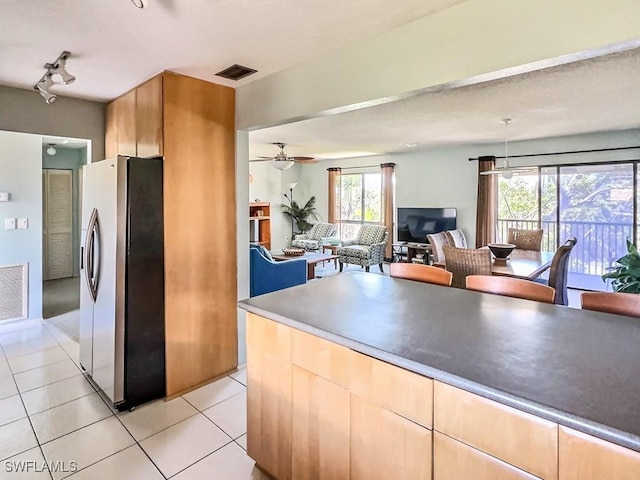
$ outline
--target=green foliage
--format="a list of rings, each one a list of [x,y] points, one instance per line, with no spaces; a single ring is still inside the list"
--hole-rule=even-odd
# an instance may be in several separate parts
[[[283,213],[287,215],[294,220],[297,226],[298,233],[303,233],[311,229],[312,224],[308,222],[309,217],[319,221],[319,217],[315,205],[316,199],[313,195],[302,208],[295,200],[291,200],[286,194],[284,195],[289,201],[289,205],[283,203],[281,205]]]
[[[617,260],[619,267],[612,267],[611,271],[602,275],[603,282],[611,278],[614,291],[619,292],[640,294],[640,255],[636,246],[627,239],[627,249],[628,253],[624,256]]]

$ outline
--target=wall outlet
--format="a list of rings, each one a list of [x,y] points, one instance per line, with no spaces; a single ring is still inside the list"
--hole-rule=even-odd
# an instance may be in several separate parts
[[[26,218],[19,218],[17,221],[17,228],[20,229],[28,229],[28,219]]]
[[[10,199],[10,194],[7,192],[0,192],[0,202],[8,202]]]
[[[5,218],[5,229],[10,230],[16,229],[16,219],[14,218]]]

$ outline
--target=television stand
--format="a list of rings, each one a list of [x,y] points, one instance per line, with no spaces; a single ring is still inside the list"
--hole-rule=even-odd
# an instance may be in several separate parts
[[[421,263],[430,264],[432,251],[430,243],[400,242],[392,244],[394,262],[397,257],[399,262],[416,263]],[[417,255],[422,255],[422,261],[418,261],[421,259]]]

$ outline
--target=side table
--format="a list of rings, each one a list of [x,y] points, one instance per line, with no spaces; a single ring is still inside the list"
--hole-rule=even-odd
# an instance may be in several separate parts
[[[334,255],[337,255],[337,250],[342,246],[340,245],[322,245],[322,253],[326,253],[324,252],[329,251]],[[339,266],[337,264],[338,260],[337,258],[333,260],[334,262],[334,268],[336,268]]]

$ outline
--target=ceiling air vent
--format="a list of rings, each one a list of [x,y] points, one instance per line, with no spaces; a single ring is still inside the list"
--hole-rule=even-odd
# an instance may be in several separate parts
[[[236,81],[246,77],[253,74],[258,71],[238,64],[235,64],[215,74],[218,76]]]

